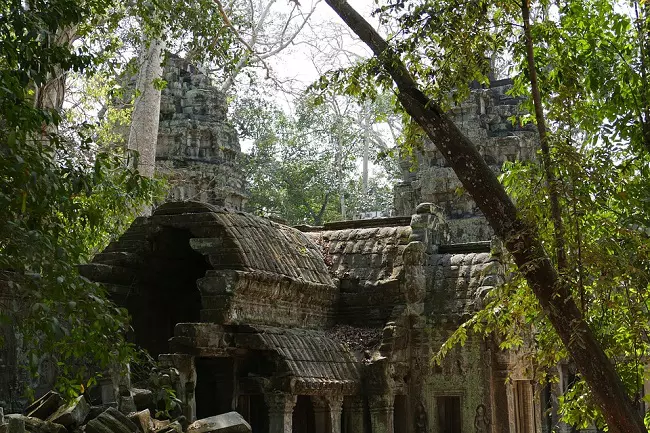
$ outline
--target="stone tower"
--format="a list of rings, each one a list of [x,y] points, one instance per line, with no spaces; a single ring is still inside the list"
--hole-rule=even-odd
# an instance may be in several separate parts
[[[244,177],[241,167],[241,151],[235,128],[226,120],[227,107],[225,95],[212,85],[208,77],[187,61],[177,56],[169,56],[164,67],[163,77],[167,82],[167,86],[162,92],[159,131],[156,154],[156,170],[166,176],[170,184],[167,201],[191,200],[220,205],[240,210],[245,202]]]
[[[520,99],[509,96],[505,93],[513,86],[510,79],[491,81],[491,85],[488,89],[474,88],[468,100],[450,110],[449,115],[462,132],[472,140],[487,163],[496,173],[500,172],[505,161],[534,160],[538,144],[538,136],[533,124],[521,125],[519,119],[528,113],[519,107]],[[426,139],[423,148],[411,159],[401,161],[402,181],[396,185],[394,206],[398,215],[411,215],[418,203],[427,202],[435,203],[443,209],[449,226],[450,241],[454,243],[490,240],[493,233],[489,225],[444,158],[431,141]]]

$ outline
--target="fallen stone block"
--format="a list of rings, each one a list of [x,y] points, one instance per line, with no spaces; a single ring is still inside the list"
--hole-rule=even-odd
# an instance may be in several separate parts
[[[90,412],[90,406],[83,395],[75,399],[70,404],[59,407],[59,409],[46,420],[57,423],[69,428],[74,428],[82,424]]]
[[[110,407],[116,408],[117,404],[115,403],[111,403],[113,404],[108,404],[94,405],[90,407],[90,411],[86,418],[84,422],[84,424],[86,424],[90,421],[96,418],[107,409]]]
[[[10,433],[25,433],[25,423],[23,419],[17,418],[9,418],[8,420],[8,424],[7,431]]]
[[[153,407],[154,404],[153,393],[151,390],[146,389],[132,388],[131,392],[135,405],[138,411],[141,411]]]
[[[24,425],[24,431],[31,433],[67,433],[67,429],[62,425],[53,422],[45,421],[35,417],[31,417],[19,414],[10,414],[5,417],[9,419],[9,433],[16,433],[12,431],[12,424],[19,429],[18,424]]]
[[[152,418],[153,426],[153,431],[157,431],[160,430],[170,424],[172,422],[169,420],[159,420],[154,418],[153,420]]]
[[[175,421],[170,423],[158,430],[155,430],[155,433],[183,433],[183,430],[181,424],[177,421]]]
[[[139,431],[137,426],[123,414],[113,407],[110,407],[97,417],[86,424],[85,429],[86,433],[138,433]]]
[[[148,433],[153,430],[153,424],[149,409],[146,409],[141,411],[132,413],[127,416],[138,428],[140,432],[144,433]]]
[[[187,433],[251,433],[251,427],[238,412],[234,412],[234,411],[195,421],[187,428]]]
[[[189,426],[189,423],[186,417],[184,416],[180,416],[174,421],[176,421],[181,425],[182,429],[182,431],[186,431]]]
[[[53,414],[64,402],[61,396],[57,393],[53,391],[50,391],[38,399],[24,410],[23,414],[27,416],[45,420]]]

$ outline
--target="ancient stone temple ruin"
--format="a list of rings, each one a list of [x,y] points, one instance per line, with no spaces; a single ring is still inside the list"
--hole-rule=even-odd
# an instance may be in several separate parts
[[[241,209],[246,198],[239,141],[235,129],[227,120],[227,108],[225,96],[212,85],[208,77],[188,62],[176,56],[170,56],[166,59],[163,76],[168,85],[162,90],[158,140],[156,150],[156,171],[167,177],[170,185],[168,200],[193,200],[226,206],[233,209]]]
[[[134,318],[135,341],[180,373],[175,384],[183,403],[185,416],[190,420],[237,409],[259,433],[358,432],[432,432],[493,431],[506,431],[511,422],[533,426],[532,384],[526,379],[506,385],[505,378],[514,368],[508,355],[496,350],[491,340],[473,339],[446,359],[442,366],[432,368],[430,360],[449,330],[478,306],[484,293],[504,280],[499,242],[486,242],[467,245],[447,244],[445,220],[439,208],[430,204],[419,205],[414,216],[335,223],[302,231],[241,212],[195,202],[178,202],[161,205],[150,218],[139,218],[121,238],[82,269],[84,275],[106,285],[118,303],[127,307]]]
[[[549,432],[556,421],[542,414],[551,407],[550,389],[540,391],[532,381],[527,364],[515,354],[500,350],[495,338],[469,335],[465,345],[452,350],[439,367],[430,360],[453,330],[481,306],[486,293],[505,281],[504,252],[470,198],[459,190],[460,183],[430,142],[418,157],[418,170],[410,171],[411,163],[404,164],[404,181],[396,187],[397,217],[328,223],[321,227],[293,228],[239,211],[244,196],[235,165],[239,148],[233,131],[225,121],[225,105],[200,74],[178,59],[166,73],[169,87],[163,98],[157,167],[178,172],[183,181],[172,191],[173,198],[201,200],[164,203],[149,217],[138,218],[126,232],[80,271],[88,278],[103,283],[118,304],[127,308],[133,319],[133,340],[175,371],[173,386],[188,422],[235,409],[249,422],[254,433],[530,433]],[[491,88],[474,90],[470,100],[452,111],[457,124],[478,144],[487,161],[498,171],[505,160],[534,158],[534,133],[508,119],[518,113],[517,102],[504,94],[507,82],[495,82]],[[106,393],[103,403],[115,405],[116,394]]]
[[[189,420],[232,410],[240,412],[257,433],[423,433],[530,433],[551,430],[543,411],[551,408],[546,393],[542,399],[525,363],[515,354],[499,350],[495,339],[470,335],[466,344],[453,350],[438,367],[430,360],[453,330],[481,306],[485,293],[506,280],[503,250],[469,196],[460,190],[460,183],[431,143],[426,143],[424,151],[416,155],[418,170],[411,170],[412,162],[404,162],[404,181],[395,188],[398,217],[328,223],[321,227],[291,227],[233,210],[194,202],[168,203],[157,209],[151,217],[138,219],[128,231],[82,271],[91,279],[105,283],[119,304],[126,306],[134,318],[135,341],[179,372],[175,385]],[[475,89],[470,100],[454,109],[452,115],[463,131],[478,144],[484,156],[497,172],[505,161],[535,158],[535,133],[509,119],[521,115],[516,100],[504,95],[509,83],[501,81],[486,89]]]
[[[495,173],[499,173],[505,161],[530,161],[535,159],[535,154],[539,146],[537,132],[533,124],[521,125],[521,119],[528,113],[519,106],[521,100],[505,94],[512,86],[511,79],[492,81],[490,88],[474,88],[468,100],[452,108],[448,114],[463,133],[474,142],[484,159]],[[410,215],[417,204],[423,202],[435,203],[442,208],[449,225],[451,239],[455,242],[469,242],[490,239],[493,234],[485,218],[481,215],[472,199],[463,189],[461,183],[434,144],[426,139],[422,151],[416,151],[413,158],[401,160],[402,180],[395,188],[395,210],[398,215]]]

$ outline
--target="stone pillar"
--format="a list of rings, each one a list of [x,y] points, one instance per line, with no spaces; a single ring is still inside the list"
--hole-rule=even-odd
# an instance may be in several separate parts
[[[312,396],[312,402],[314,407],[315,421],[315,433],[341,433],[341,415],[343,407],[343,396],[339,395],[331,395],[329,396]]]
[[[358,396],[352,396],[344,399],[343,405],[345,414],[344,419],[344,428],[343,433],[364,433],[364,402],[362,397]]]
[[[158,357],[161,368],[174,369],[179,374],[174,379],[172,385],[176,393],[177,398],[181,401],[182,410],[183,414],[190,423],[196,420],[196,406],[195,391],[197,376],[194,357],[186,354],[162,354]]]
[[[369,404],[371,423],[373,433],[394,433],[394,396],[386,394],[387,395],[374,396],[370,396],[369,400]]]
[[[113,393],[117,402],[119,411],[126,414],[137,411],[131,392],[130,371],[130,365],[113,364],[110,371],[113,389]]]
[[[330,415],[331,433],[341,433],[341,418],[343,406],[343,396],[338,395],[336,396],[332,396],[328,398],[330,411]]]
[[[416,208],[416,213],[412,215],[410,224],[412,232],[408,242],[423,242],[427,253],[437,253],[439,245],[449,237],[447,231],[448,231],[442,209],[434,204],[430,203],[420,203]]]
[[[269,433],[292,433],[292,422],[293,410],[296,403],[297,397],[294,395],[279,393],[269,393],[265,395],[265,401],[268,408],[269,420]]]

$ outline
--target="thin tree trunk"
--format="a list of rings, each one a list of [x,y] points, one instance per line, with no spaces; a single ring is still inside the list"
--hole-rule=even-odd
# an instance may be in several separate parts
[[[642,130],[642,141],[647,151],[650,152],[650,86],[648,82],[648,71],[650,67],[648,64],[648,58],[650,55],[650,42],[648,37],[650,14],[650,2],[646,1],[640,4],[637,2],[634,3],[636,17],[638,38],[639,38],[639,48],[640,68],[642,81],[641,96],[640,121]]]
[[[369,161],[370,125],[370,116],[369,112],[370,108],[368,104],[364,104],[363,111],[363,145],[364,143],[363,152],[362,177],[362,191],[364,199],[367,199],[368,189],[368,179],[369,175],[368,170]]]
[[[234,81],[244,67],[247,65],[250,58],[254,53],[254,48],[257,43],[257,39],[264,26],[267,17],[270,12],[272,6],[276,0],[270,0],[262,12],[258,21],[252,31],[250,40],[245,42],[246,49],[228,77],[225,81],[220,90],[224,93],[228,93],[234,82]],[[222,14],[226,13],[222,8]]]
[[[553,222],[555,246],[558,269],[560,273],[564,272],[567,267],[567,261],[565,243],[565,233],[559,201],[559,193],[558,182],[553,169],[548,140],[548,135],[535,66],[533,41],[530,24],[530,15],[529,0],[522,0],[522,6],[521,8],[524,27],[526,51],[527,67],[529,71],[531,86],[531,92],[534,104],[536,121],[542,154],[542,162],[548,190],[551,210],[551,217]]]
[[[336,164],[338,188],[339,192],[339,197],[341,213],[342,220],[347,220],[347,210],[345,194],[345,187],[343,179],[343,152],[341,135],[337,128],[336,137],[336,146],[337,146],[335,162]]]
[[[525,277],[551,323],[567,348],[580,372],[585,379],[602,410],[611,432],[622,433],[647,433],[642,418],[635,409],[620,378],[587,324],[544,250],[536,229],[523,221],[501,184],[482,158],[471,141],[464,136],[434,101],[424,95],[398,56],[378,33],[344,0],[325,0],[333,9],[375,54],[392,77],[399,90],[398,99],[408,113],[423,129],[445,157],[464,186],[474,199],[496,233],[503,240],[519,269]]]
[[[140,67],[137,78],[136,87],[137,96],[135,100],[128,142],[128,148],[138,152],[137,157],[133,164],[142,176],[153,178],[155,170],[156,147],[158,135],[161,91],[155,87],[155,81],[160,79],[162,75],[161,61],[164,44],[161,40],[154,40],[149,45],[143,44],[139,62]]]

